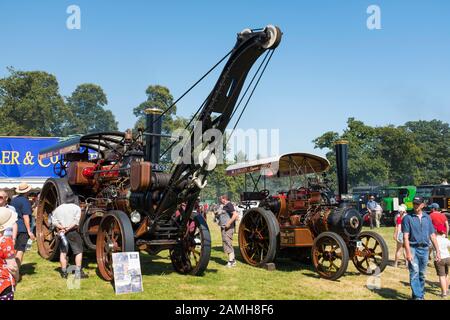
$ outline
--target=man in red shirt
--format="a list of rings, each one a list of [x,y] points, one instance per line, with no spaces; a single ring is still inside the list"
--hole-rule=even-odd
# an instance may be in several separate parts
[[[449,230],[449,225],[448,220],[445,214],[439,211],[440,207],[437,203],[433,203],[429,207],[431,211],[430,213],[430,217],[432,221],[433,225],[436,230],[445,230],[445,233],[448,238]]]

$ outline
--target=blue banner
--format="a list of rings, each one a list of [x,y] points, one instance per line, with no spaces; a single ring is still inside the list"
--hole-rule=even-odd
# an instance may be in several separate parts
[[[0,137],[0,178],[11,178],[34,177],[54,177],[56,176],[53,171],[53,165],[57,162],[59,157],[57,156],[46,159],[39,160],[38,154],[41,149],[57,144],[60,138],[18,137]]]

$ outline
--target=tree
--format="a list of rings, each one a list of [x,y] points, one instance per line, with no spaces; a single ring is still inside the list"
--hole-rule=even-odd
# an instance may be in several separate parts
[[[92,133],[104,131],[112,131],[119,130],[114,116],[110,110],[105,110],[104,107],[108,103],[107,98],[103,90],[100,86],[93,84],[80,84],[75,90],[70,97],[67,98],[67,104],[70,108],[74,117],[72,122],[65,132],[66,135],[79,133],[80,134]]]
[[[147,98],[148,99],[133,109],[133,113],[138,118],[135,124],[135,129],[145,129],[146,123],[146,117],[145,110],[149,108],[156,108],[165,111],[172,105],[174,100],[168,88],[160,85],[149,85],[146,91]],[[188,119],[176,115],[177,109],[175,105],[163,115],[162,134],[170,135],[177,129],[182,129],[186,127],[189,121]],[[161,153],[165,152],[167,148],[174,142],[166,138],[161,138]],[[170,163],[170,150],[162,157],[161,162],[166,163]]]
[[[448,123],[445,123],[439,120],[434,120],[430,121],[411,121],[406,123],[403,128],[407,131],[412,133],[412,139],[419,149],[418,153],[420,153],[420,161],[417,168],[419,177],[418,180],[422,183],[440,183],[445,179],[450,180],[450,128]]]
[[[408,122],[403,126],[396,127],[391,125],[374,128],[352,118],[348,118],[348,126],[342,135],[334,132],[327,132],[313,141],[316,148],[325,149],[331,149],[327,154],[335,173],[335,157],[333,145],[336,140],[345,139],[349,141],[349,182],[351,186],[366,185],[406,185],[437,184],[450,177],[450,135],[449,124],[437,120],[427,121],[416,121]]]
[[[395,185],[416,185],[422,182],[420,167],[424,160],[421,148],[417,145],[413,135],[403,127],[386,126],[378,128],[376,131],[380,141],[378,148],[382,157],[388,165],[388,182]]]
[[[59,93],[59,87],[55,76],[42,71],[18,71],[12,68],[8,68],[10,75],[0,80],[0,135],[7,135],[48,136],[61,136],[64,130],[70,123],[72,116],[70,109],[66,106],[63,99]]]
[[[135,128],[145,128],[145,110],[149,108],[156,108],[165,111],[173,104],[173,97],[170,92],[170,90],[166,87],[158,85],[150,85],[146,90],[147,100],[142,103],[138,106],[133,109],[134,114],[138,119],[135,125]],[[165,120],[163,124],[163,132],[170,126],[170,123],[172,119],[172,115],[175,115],[177,110],[176,106],[175,104],[165,115]]]
[[[349,143],[349,159],[348,163],[349,171],[348,181],[350,185],[354,187],[360,185],[377,185],[386,183],[388,179],[388,165],[381,155],[378,147],[380,142],[375,129],[353,118],[348,118],[347,127],[342,135],[335,132],[328,132],[312,141],[316,148],[324,149],[326,148],[330,150],[326,155],[331,164],[330,179],[335,187],[337,186],[336,170],[334,144],[338,139],[346,139]]]

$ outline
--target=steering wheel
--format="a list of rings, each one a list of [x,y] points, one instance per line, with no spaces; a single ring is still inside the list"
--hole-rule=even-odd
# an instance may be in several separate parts
[[[263,189],[259,191],[262,196],[264,196],[264,198],[266,198],[270,195],[270,191],[267,189]]]
[[[53,167],[53,172],[61,178],[67,175],[68,162],[62,159],[60,159]]]

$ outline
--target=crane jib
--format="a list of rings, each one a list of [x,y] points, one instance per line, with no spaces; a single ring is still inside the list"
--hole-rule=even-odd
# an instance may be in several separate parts
[[[228,125],[235,110],[236,104],[248,74],[253,65],[264,52],[275,49],[280,44],[282,33],[278,27],[268,26],[261,31],[252,32],[249,28],[238,34],[237,41],[213,89],[199,111],[198,120],[203,130],[216,129],[223,133]],[[157,219],[165,216],[170,217],[181,202],[186,203],[186,208],[182,214],[184,219],[189,218],[193,209],[196,200],[201,190],[201,184],[205,185],[205,180],[208,172],[199,164],[191,163],[187,164],[181,163],[175,166],[168,185],[155,212]],[[191,140],[195,139],[192,131]],[[212,118],[213,113],[215,117],[214,122]],[[192,145],[192,151],[196,147]],[[189,181],[186,186],[186,180]]]

